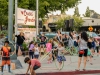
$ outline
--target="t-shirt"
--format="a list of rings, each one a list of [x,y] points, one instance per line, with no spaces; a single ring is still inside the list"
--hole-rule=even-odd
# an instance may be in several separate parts
[[[45,36],[41,36],[41,38],[40,36],[41,42],[45,42],[46,38]]]
[[[38,59],[31,59],[31,66],[34,66],[32,67],[37,66],[41,67],[41,63],[40,62]]]
[[[1,58],[3,59],[1,60],[10,60],[10,55],[11,49],[12,48],[8,47],[3,46],[1,49],[1,50],[3,53],[3,55],[1,56],[5,56]]]
[[[31,50],[35,47],[34,46],[32,43],[29,48],[29,50]]]
[[[63,52],[62,51],[66,49],[63,47],[59,48],[58,46],[57,50],[58,48],[58,56],[63,56]]]

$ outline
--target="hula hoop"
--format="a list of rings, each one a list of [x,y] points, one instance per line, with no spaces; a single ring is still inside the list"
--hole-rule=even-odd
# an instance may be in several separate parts
[[[64,66],[64,61],[62,61],[62,64],[60,68],[57,66],[57,62],[59,65],[59,61],[58,63],[57,59],[55,59],[55,65],[57,69],[62,70]]]
[[[40,61],[42,61],[47,58],[48,54],[51,54],[49,53],[51,52],[47,53],[40,58]]]

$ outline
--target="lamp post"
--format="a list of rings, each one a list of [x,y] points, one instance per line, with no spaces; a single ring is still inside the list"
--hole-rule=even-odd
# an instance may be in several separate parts
[[[18,0],[15,0],[15,35],[17,35],[18,26],[17,23],[17,10],[18,4]],[[17,38],[15,36],[15,51],[16,49],[16,44]]]
[[[8,14],[9,15],[8,18],[8,39],[11,43],[12,42],[13,34],[13,0],[9,0],[9,4],[8,9],[9,9]]]
[[[36,37],[38,34],[38,27],[39,21],[38,16],[39,4],[39,0],[36,0]]]

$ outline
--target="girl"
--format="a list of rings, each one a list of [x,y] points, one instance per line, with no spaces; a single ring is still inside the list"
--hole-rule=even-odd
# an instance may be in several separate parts
[[[37,43],[35,43],[34,52],[34,57],[38,59],[39,58],[39,54],[40,50]]]
[[[34,42],[32,40],[29,45],[29,57],[33,59],[34,53]]]
[[[64,46],[62,42],[60,42],[57,49],[58,49],[58,55],[57,59],[59,63],[59,70],[61,70],[62,61],[66,61],[66,57],[65,59],[63,52],[64,54],[65,50]]]
[[[57,49],[59,43],[57,39],[55,38],[53,38],[53,44],[54,44],[52,52],[53,56],[53,62],[57,56],[58,52],[56,49]]]
[[[81,60],[82,62],[82,56],[84,56],[84,65],[83,70],[85,70],[86,66],[87,58],[88,48],[87,44],[88,40],[88,36],[86,32],[82,32],[81,35],[81,37],[78,41],[79,45],[78,43],[79,47],[79,54],[78,65],[78,69],[75,70],[78,71],[80,70]]]
[[[48,63],[51,63],[52,61],[52,51],[51,53],[52,47],[52,39],[50,39],[46,45],[46,52],[49,53]]]

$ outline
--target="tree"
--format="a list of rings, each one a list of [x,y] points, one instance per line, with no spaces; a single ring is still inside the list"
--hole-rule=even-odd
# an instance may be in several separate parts
[[[83,24],[84,20],[80,17],[73,16],[74,22],[73,30],[78,31],[79,29]]]
[[[2,30],[2,25],[7,25],[8,21],[8,11],[7,13],[8,9],[8,2],[5,0],[0,0],[0,4],[1,2],[0,7],[0,25]]]
[[[81,0],[39,0],[39,17],[42,18],[46,15],[47,15],[48,12],[52,11],[61,10],[63,12],[69,8],[73,7],[78,4]],[[36,0],[19,0],[19,7],[31,9],[29,10],[36,10]]]
[[[74,16],[80,17],[78,16],[80,16],[78,7],[75,7]]]
[[[87,7],[85,14],[82,15],[85,17],[90,17],[91,16],[90,13],[91,13],[89,7]]]
[[[78,31],[81,26],[82,26],[84,21],[83,20],[81,17],[74,16],[70,17],[72,16],[67,16],[67,17],[59,19],[56,23],[57,25],[57,29],[61,29],[61,28],[65,29],[65,28],[64,24],[65,26],[64,21],[67,20],[74,19],[74,23],[73,27],[70,28],[76,31]]]

